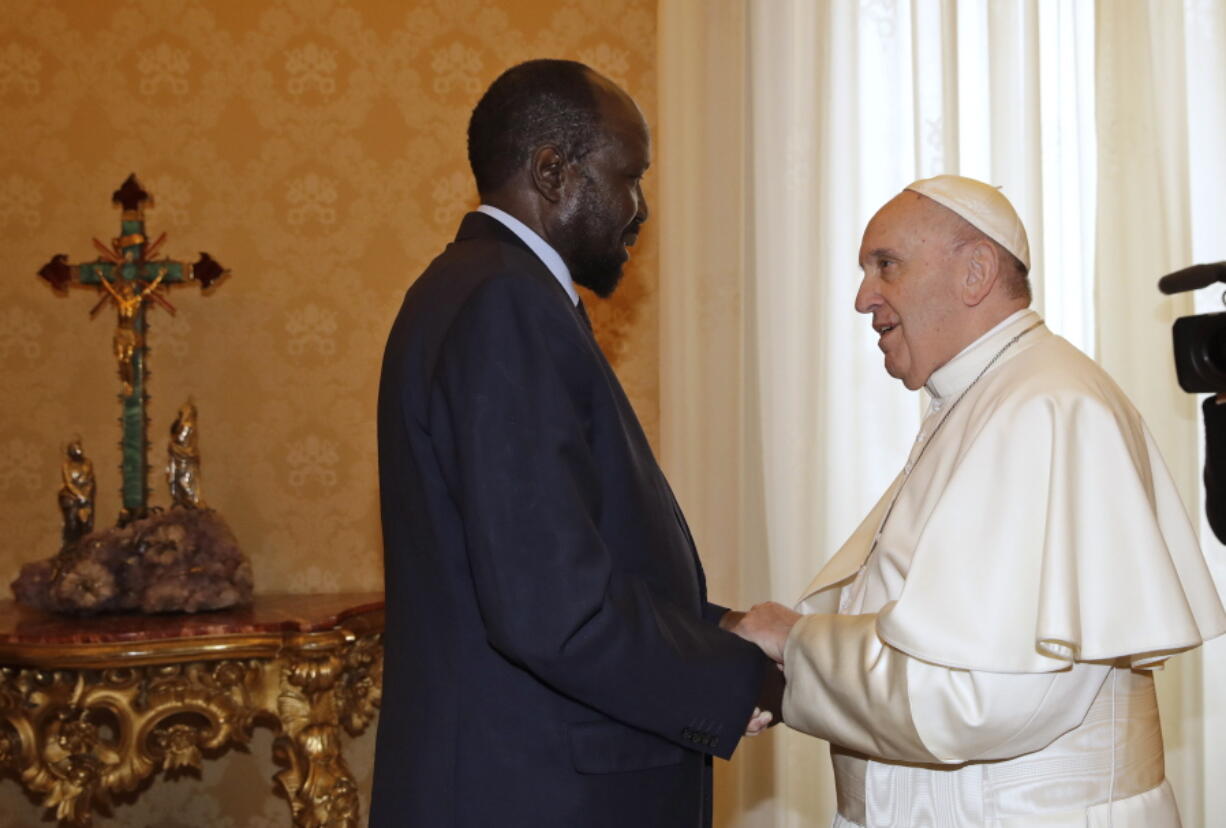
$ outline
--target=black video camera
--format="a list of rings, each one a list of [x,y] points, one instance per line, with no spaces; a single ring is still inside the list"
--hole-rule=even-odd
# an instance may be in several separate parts
[[[1176,320],[1173,326],[1174,352],[1178,382],[1185,391],[1191,393],[1226,393],[1226,311],[1182,317]],[[1226,261],[1213,264],[1196,265],[1165,276],[1159,280],[1158,287],[1163,293],[1172,294],[1206,287],[1217,282],[1226,282]]]

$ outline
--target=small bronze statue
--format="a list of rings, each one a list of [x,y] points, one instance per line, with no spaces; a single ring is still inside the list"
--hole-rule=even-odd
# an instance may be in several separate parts
[[[62,465],[62,475],[63,485],[59,492],[58,499],[63,518],[62,542],[64,547],[68,547],[93,530],[96,484],[91,461],[85,457],[81,441],[78,437],[66,446],[66,458]]]
[[[170,440],[168,450],[167,474],[172,505],[187,508],[202,508],[204,504],[200,497],[200,457],[198,445],[197,411],[193,403],[189,401],[181,406],[170,430]]]
[[[173,506],[167,510],[151,509],[147,515],[111,529],[92,532],[95,487],[92,465],[84,456],[79,438],[68,445],[63,470],[64,486],[58,495],[65,519],[63,548],[54,557],[24,564],[11,589],[19,603],[42,610],[87,615],[103,612],[196,612],[251,604],[253,589],[251,566],[225,521],[200,499],[200,461],[196,407],[190,400],[180,408],[172,427],[167,472]]]

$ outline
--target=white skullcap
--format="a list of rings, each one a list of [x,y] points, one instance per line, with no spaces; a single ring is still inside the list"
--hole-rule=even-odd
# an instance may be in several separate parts
[[[1027,234],[1014,208],[999,188],[971,178],[946,174],[916,181],[904,188],[929,198],[954,212],[1010,252],[1029,270],[1030,264]]]

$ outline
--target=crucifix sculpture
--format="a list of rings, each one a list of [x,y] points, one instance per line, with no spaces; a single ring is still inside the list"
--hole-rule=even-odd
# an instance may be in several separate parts
[[[119,520],[121,525],[148,515],[148,444],[146,406],[147,306],[153,301],[173,314],[175,310],[163,294],[168,285],[196,281],[206,292],[227,272],[204,251],[194,264],[154,258],[167,235],[163,232],[153,243],[147,243],[144,218],[144,206],[153,202],[132,173],[114,193],[111,201],[122,209],[120,234],[107,245],[95,238],[93,242],[100,256],[93,262],[70,265],[66,254],[55,255],[38,273],[59,295],[66,295],[70,286],[92,287],[101,297],[90,313],[92,318],[108,303],[117,310],[117,324],[112,343],[121,382],[122,461],[122,507]]]

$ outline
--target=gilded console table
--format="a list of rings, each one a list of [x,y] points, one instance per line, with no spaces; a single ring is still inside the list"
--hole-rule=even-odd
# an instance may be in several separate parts
[[[277,729],[273,757],[282,768],[274,777],[289,800],[295,826],[358,826],[360,810],[356,785],[339,749],[341,728],[356,736],[370,723],[381,700],[383,595],[365,594],[258,596],[252,608],[191,615],[108,615],[82,619],[51,615],[0,601],[0,771],[10,770],[66,823],[88,826],[95,805],[107,805],[109,793],[131,791],[158,771],[199,765],[203,756],[250,740],[253,725],[264,723]]]

